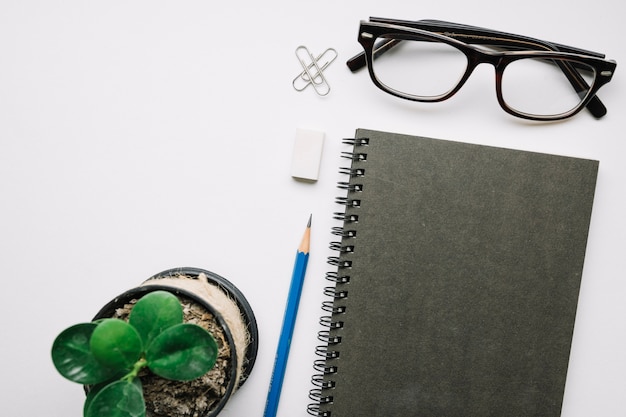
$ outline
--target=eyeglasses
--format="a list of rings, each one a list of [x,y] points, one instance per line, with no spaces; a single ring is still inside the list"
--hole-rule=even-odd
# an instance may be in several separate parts
[[[487,62],[496,68],[496,93],[499,104],[507,113],[524,119],[544,121],[560,120],[573,116],[585,107],[598,119],[606,114],[606,108],[596,95],[600,88],[611,80],[617,64],[614,60],[605,60],[603,54],[527,37],[470,26],[434,20],[408,21],[378,18],[360,22],[358,41],[365,51],[348,60],[347,65],[353,72],[367,65],[370,76],[375,85],[384,91],[397,97],[420,102],[440,102],[453,96],[465,83],[477,65]]]

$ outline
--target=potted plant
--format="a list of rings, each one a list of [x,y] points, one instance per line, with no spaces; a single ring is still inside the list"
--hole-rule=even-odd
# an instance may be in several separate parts
[[[177,268],[155,275],[138,287],[126,292],[112,300],[99,311],[91,322],[78,324],[62,331],[53,343],[52,356],[56,368],[67,379],[84,385],[87,393],[84,409],[84,417],[186,417],[194,416],[207,417],[217,415],[231,396],[246,380],[254,364],[258,346],[258,334],[253,313],[244,297],[230,282],[211,272],[195,268]]]

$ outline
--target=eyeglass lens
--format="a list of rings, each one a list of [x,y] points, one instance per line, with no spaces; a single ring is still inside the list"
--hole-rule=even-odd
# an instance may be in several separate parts
[[[577,91],[568,80],[565,74],[567,62],[560,60],[551,60],[527,58],[511,62],[503,72],[502,81],[502,95],[504,100],[510,108],[522,113],[537,115],[553,115],[565,113],[577,107],[585,98],[588,92],[588,87],[581,91]],[[571,63],[585,80],[588,86],[592,86],[595,76],[595,72],[593,68],[581,63]]]
[[[456,87],[467,70],[468,60],[463,52],[452,45],[416,37],[415,39],[403,41],[374,60],[373,71],[378,81],[388,89],[411,96],[417,100],[432,101],[448,93]],[[565,74],[566,60],[524,58],[512,62],[505,68],[502,78],[502,97],[508,107],[517,112],[540,116],[551,116],[565,113],[577,107],[587,95],[588,87],[581,91],[576,91]],[[594,69],[584,63],[569,61],[569,67],[573,65],[590,87],[595,77]],[[384,35],[383,39],[394,38],[394,35]]]
[[[468,63],[466,56],[459,49],[444,43],[414,40],[400,42],[392,49],[381,55],[374,61],[373,68],[377,79],[389,89],[421,98],[431,100],[446,94],[456,86],[467,69]]]

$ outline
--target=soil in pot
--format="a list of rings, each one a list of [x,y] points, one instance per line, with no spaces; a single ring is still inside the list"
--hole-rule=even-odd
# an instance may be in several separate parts
[[[227,393],[228,381],[231,377],[231,349],[220,324],[213,315],[191,299],[178,295],[183,308],[185,322],[197,324],[211,332],[219,347],[218,356],[215,366],[206,374],[200,378],[190,381],[173,381],[158,377],[146,369],[139,375],[144,389],[144,396],[146,404],[146,417],[203,417],[212,411]],[[130,311],[137,300],[133,299],[122,307],[117,309],[113,317],[127,320]]]

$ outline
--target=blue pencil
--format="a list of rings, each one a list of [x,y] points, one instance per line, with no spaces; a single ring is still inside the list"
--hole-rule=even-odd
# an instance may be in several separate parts
[[[263,417],[274,417],[276,416],[288,358],[295,323],[309,256],[311,216],[297,251],[288,298],[281,331],[272,375],[264,413]]]

